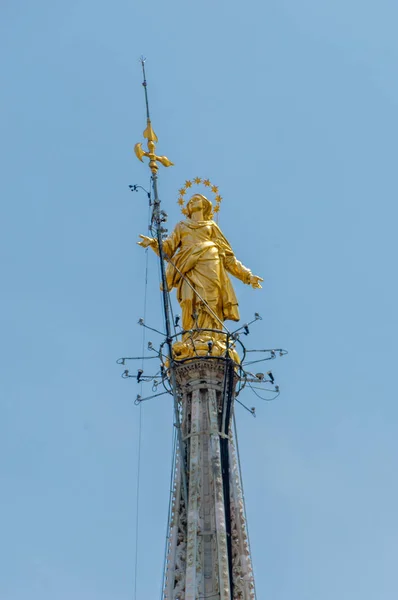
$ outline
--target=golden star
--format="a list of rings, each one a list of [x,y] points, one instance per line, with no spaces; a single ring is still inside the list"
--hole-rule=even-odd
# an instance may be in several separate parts
[[[199,184],[202,182],[202,179],[198,177],[197,177],[195,178],[194,179],[194,183]]]
[[[222,197],[219,195],[218,194],[215,198],[216,202],[219,203],[222,201]]]
[[[213,210],[214,213],[218,213],[220,209],[219,205],[216,205]]]
[[[184,206],[184,199],[181,197],[179,197],[178,200],[178,204],[182,206],[183,204]]]
[[[180,195],[182,196],[186,194],[186,192],[185,188],[182,188],[178,190]]]
[[[185,207],[181,212],[185,215],[187,216],[188,215],[188,211]]]
[[[188,188],[192,187],[192,182],[190,180],[186,180],[185,183],[185,187]]]
[[[218,187],[213,185],[211,188],[211,189],[216,195],[218,192]]]
[[[207,179],[203,181],[203,183],[206,187],[210,187],[211,185],[211,183],[209,179]]]

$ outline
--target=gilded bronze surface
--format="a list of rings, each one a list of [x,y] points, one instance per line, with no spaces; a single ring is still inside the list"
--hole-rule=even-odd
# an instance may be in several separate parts
[[[178,301],[182,312],[182,327],[185,332],[181,342],[174,343],[173,350],[177,359],[196,355],[203,355],[209,353],[209,340],[212,345],[212,352],[215,356],[224,354],[226,335],[221,332],[225,320],[239,321],[238,302],[228,274],[231,274],[254,288],[261,288],[262,277],[253,275],[250,270],[238,261],[229,243],[218,226],[211,218],[213,208],[211,202],[204,196],[197,194],[192,196],[187,204],[187,218],[177,224],[171,235],[163,243],[163,250],[168,263],[166,272],[168,289],[176,288]],[[150,247],[158,254],[158,243],[156,239],[140,234],[141,240],[137,243],[145,248]],[[219,332],[211,331],[197,331],[202,329],[219,330]]]
[[[150,158],[149,165],[153,175],[156,175],[158,168],[157,162],[160,162],[163,166],[167,167],[175,165],[167,157],[163,156],[157,156],[155,152],[158,139],[152,127],[150,119],[148,117],[147,122],[147,126],[143,134],[144,138],[148,140],[147,141],[148,152],[144,151],[142,147],[142,143],[137,143],[134,148],[135,153],[138,159],[142,162],[144,156]]]

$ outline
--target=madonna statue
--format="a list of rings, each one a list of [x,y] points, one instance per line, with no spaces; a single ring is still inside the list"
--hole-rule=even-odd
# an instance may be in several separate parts
[[[171,235],[163,243],[165,258],[168,263],[166,273],[168,289],[177,288],[177,299],[181,307],[182,315],[182,327],[185,332],[183,336],[183,343],[173,345],[176,354],[187,355],[183,347],[189,340],[195,340],[195,351],[210,339],[214,342],[220,341],[221,334],[193,331],[199,329],[222,330],[224,320],[239,321],[238,302],[229,277],[228,273],[255,288],[261,288],[260,282],[264,279],[252,274],[250,270],[237,260],[231,247],[218,226],[212,219],[212,204],[204,195],[196,194],[191,197],[187,204],[187,219],[177,224]],[[141,235],[142,240],[138,244],[144,247],[151,246],[158,254],[158,243],[156,239]]]

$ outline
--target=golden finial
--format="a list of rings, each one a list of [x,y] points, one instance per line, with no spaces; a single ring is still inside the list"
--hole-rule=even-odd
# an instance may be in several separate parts
[[[174,163],[169,160],[166,156],[157,156],[155,152],[158,139],[152,127],[150,118],[145,70],[145,58],[141,57],[141,62],[144,80],[142,85],[143,85],[145,92],[147,119],[147,126],[143,134],[144,137],[147,141],[148,152],[144,151],[142,147],[142,143],[137,143],[134,148],[135,153],[138,159],[143,163],[143,157],[145,156],[149,158],[149,166],[153,175],[156,175],[158,168],[158,162],[166,167],[173,166]]]

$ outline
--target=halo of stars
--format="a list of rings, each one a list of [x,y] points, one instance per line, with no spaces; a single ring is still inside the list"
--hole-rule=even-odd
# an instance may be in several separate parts
[[[184,186],[179,189],[179,197],[177,202],[181,207],[181,212],[186,216],[188,215],[188,211],[185,205],[184,207],[185,201],[184,197],[186,194],[188,189],[192,187],[193,184],[198,185],[202,184],[206,187],[210,189],[215,196],[215,200],[216,204],[213,209],[213,213],[218,213],[220,209],[220,204],[222,200],[222,196],[219,194],[219,190],[217,186],[213,185],[209,179],[203,179],[199,177],[196,177],[191,180],[186,180]]]

